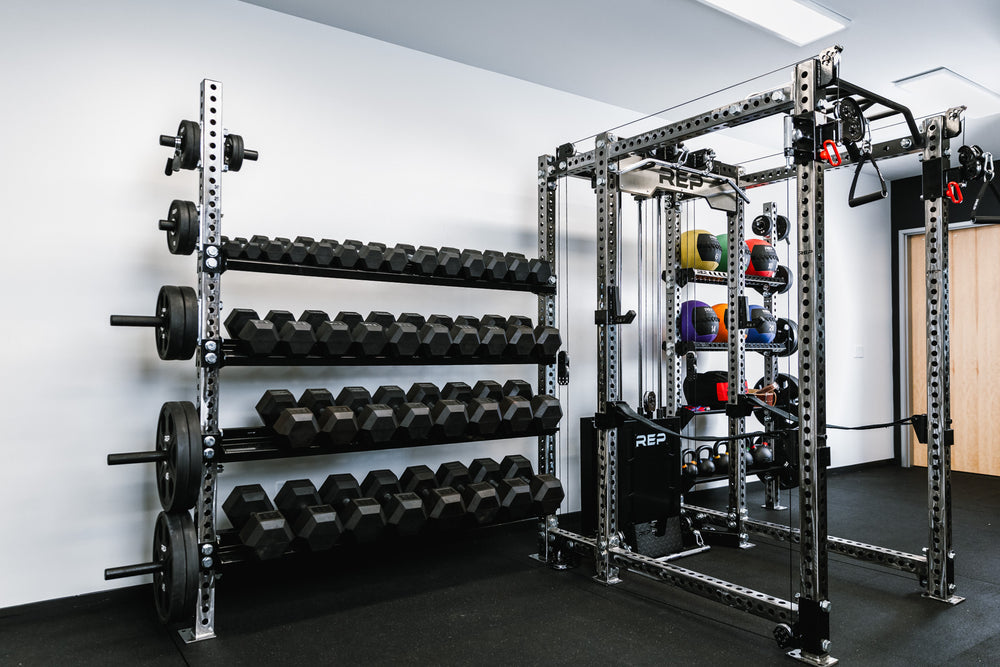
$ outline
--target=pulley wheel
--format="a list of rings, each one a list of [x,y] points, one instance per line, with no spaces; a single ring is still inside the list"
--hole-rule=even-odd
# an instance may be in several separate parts
[[[193,170],[197,168],[200,157],[201,131],[199,124],[197,122],[188,120],[182,120],[179,125],[177,135],[180,139],[180,166],[182,169]]]
[[[160,564],[162,568],[153,574],[153,585],[154,601],[158,616],[162,623],[169,624],[184,622],[193,616],[198,590],[198,563],[197,536],[191,516],[186,511],[173,513],[162,512],[158,515],[154,528],[152,547],[152,562]]]
[[[225,154],[229,171],[237,172],[241,168],[244,158],[245,153],[243,140],[241,136],[231,134],[226,136],[225,143]]]
[[[792,320],[785,318],[777,318],[776,325],[776,332],[773,343],[783,346],[783,349],[777,352],[778,357],[787,357],[795,353],[798,349],[797,328],[797,324]]]
[[[194,202],[182,200],[173,200],[170,206],[167,219],[172,225],[172,229],[167,229],[167,240],[169,251],[176,255],[190,255],[196,249],[199,233],[199,218],[197,208]]]
[[[161,287],[158,294],[155,312],[162,322],[155,330],[157,351],[161,359],[166,360],[191,359],[197,346],[198,318],[197,296],[192,288],[166,285]]]
[[[796,416],[798,415],[798,401],[799,395],[797,378],[786,373],[778,373],[775,377],[776,390],[774,407]],[[795,423],[773,412],[757,407],[754,411],[754,416],[764,424],[765,415],[770,415],[775,428],[787,428],[795,425]],[[763,377],[756,383],[755,388],[760,389],[765,386],[765,378]]]
[[[860,105],[853,98],[845,97],[839,101],[839,115],[841,122],[842,135],[841,138],[843,143],[860,141],[864,138],[865,120]]]
[[[200,423],[196,407],[191,402],[168,402],[163,404],[159,416],[156,435],[156,450],[165,454],[164,458],[156,463],[156,482],[159,499],[164,510],[170,512],[190,509],[197,501],[201,480],[202,448],[200,438]]]

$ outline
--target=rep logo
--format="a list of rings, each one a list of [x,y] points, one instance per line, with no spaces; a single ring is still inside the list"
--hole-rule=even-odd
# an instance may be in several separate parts
[[[666,433],[651,433],[649,434],[640,434],[636,436],[635,445],[638,447],[652,446],[666,442]]]
[[[674,188],[696,190],[704,185],[704,178],[699,174],[691,174],[671,169],[666,169],[659,173],[659,183],[664,186],[668,186]]]

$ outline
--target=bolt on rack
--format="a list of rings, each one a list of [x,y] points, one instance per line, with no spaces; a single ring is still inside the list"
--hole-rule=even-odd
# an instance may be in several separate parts
[[[200,84],[200,121],[182,121],[176,136],[161,136],[160,144],[175,149],[164,170],[168,176],[179,169],[199,171],[199,203],[173,201],[168,219],[160,222],[172,254],[197,254],[197,293],[189,288],[163,287],[154,316],[111,316],[112,325],[156,327],[158,351],[162,359],[194,359],[197,377],[197,405],[184,402],[164,403],[157,428],[157,451],[108,455],[108,464],[155,462],[161,503],[165,505],[154,527],[153,562],[106,569],[105,579],[153,573],[156,607],[163,623],[190,622],[179,633],[186,643],[215,637],[215,596],[217,567],[247,558],[232,534],[217,531],[217,485],[222,463],[327,454],[338,449],[316,445],[295,450],[281,449],[265,428],[221,428],[219,424],[220,368],[229,365],[359,365],[367,361],[380,365],[517,363],[537,365],[539,394],[556,395],[557,358],[547,354],[509,354],[485,359],[475,356],[434,359],[270,357],[257,358],[241,354],[232,340],[224,340],[221,331],[221,276],[229,270],[526,292],[536,294],[539,326],[556,327],[556,275],[540,279],[503,282],[332,267],[309,266],[226,257],[222,232],[222,173],[239,170],[244,160],[258,160],[258,152],[246,149],[242,137],[225,131],[222,122],[223,83],[205,78]],[[533,427],[520,432],[435,438],[433,444],[519,437],[538,437],[538,474],[556,475],[555,445],[557,428]],[[538,261],[556,266],[555,210],[543,195],[539,199]],[[390,442],[372,446],[351,447],[351,452],[416,445]],[[541,518],[542,526],[555,519],[552,515]],[[194,507],[194,521],[187,510]]]
[[[948,140],[960,134],[962,106],[927,119],[920,130],[908,109],[840,78],[840,47],[833,47],[792,67],[790,83],[631,137],[618,138],[607,131],[596,136],[594,149],[580,154],[568,143],[539,162],[551,167],[540,175],[540,193],[550,201],[561,177],[590,178],[596,201],[598,386],[593,445],[595,536],[561,528],[554,516],[543,525],[542,538],[550,565],[565,567],[565,554],[575,552],[593,556],[598,583],[616,584],[623,569],[638,572],[777,623],[775,637],[792,658],[814,665],[834,665],[838,660],[830,655],[830,608],[827,568],[829,551],[916,574],[928,598],[956,604],[950,512],[950,446],[948,378],[947,210],[944,183],[948,167]],[[789,222],[797,235],[798,372],[802,399],[798,405],[796,480],[799,491],[799,527],[793,528],[750,519],[746,504],[746,466],[741,455],[730,458],[728,512],[687,507],[731,534],[733,545],[746,545],[751,532],[799,544],[799,593],[789,601],[700,573],[642,553],[626,542],[619,520],[621,506],[619,455],[628,445],[635,452],[641,446],[620,440],[628,419],[668,435],[667,442],[678,448],[678,434],[630,409],[623,401],[620,327],[632,319],[619,313],[621,193],[657,198],[664,229],[664,257],[676,258],[680,242],[679,202],[700,197],[726,212],[729,255],[726,275],[711,276],[714,282],[727,284],[729,313],[737,313],[747,282],[743,257],[745,188],[794,178],[795,218]],[[856,166],[849,204],[855,206],[885,197],[884,180],[881,192],[856,198],[854,192],[861,166],[880,159],[922,152],[927,253],[928,412],[927,417],[929,543],[923,556],[828,536],[826,472],[831,460],[827,440],[826,400],[824,175],[827,168]],[[785,113],[787,166],[748,174],[720,162],[698,171],[699,179],[677,178],[691,168],[674,158],[682,141]],[[662,336],[664,381],[655,415],[674,418],[679,412],[680,363],[675,353],[678,275],[667,269]],[[739,442],[753,407],[743,392],[745,343],[731,331],[727,349],[729,438]],[[903,115],[908,132],[900,138],[859,148],[855,129],[867,127],[861,112],[877,104],[889,109],[878,116]],[[777,371],[771,351],[766,351],[765,378],[773,381]],[[777,492],[768,483],[765,494],[767,506],[775,507]],[[836,143],[847,145],[849,155],[839,156]],[[641,444],[643,451],[650,450],[648,436]]]

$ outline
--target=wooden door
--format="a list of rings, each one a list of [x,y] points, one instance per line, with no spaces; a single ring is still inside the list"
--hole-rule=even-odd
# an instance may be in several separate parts
[[[952,449],[952,470],[994,475],[1000,474],[1000,330],[1000,226],[987,226],[949,231],[950,255],[950,367],[951,412],[956,441]],[[909,392],[911,413],[926,413],[926,323],[924,257],[925,239],[922,234],[908,237],[908,266]],[[912,463],[918,466],[926,466],[926,445],[918,443],[911,430]]]

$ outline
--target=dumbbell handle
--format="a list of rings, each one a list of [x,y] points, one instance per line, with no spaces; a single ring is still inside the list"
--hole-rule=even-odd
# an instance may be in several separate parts
[[[167,456],[166,452],[160,451],[148,451],[144,452],[120,453],[107,455],[107,465],[114,465],[157,462],[166,460]]]
[[[165,318],[158,316],[130,315],[110,315],[110,326],[117,326],[146,327],[161,327],[167,324]]]
[[[104,569],[104,579],[107,580],[131,577],[160,572],[163,570],[163,564],[159,563],[147,562],[148,563],[135,564]]]

